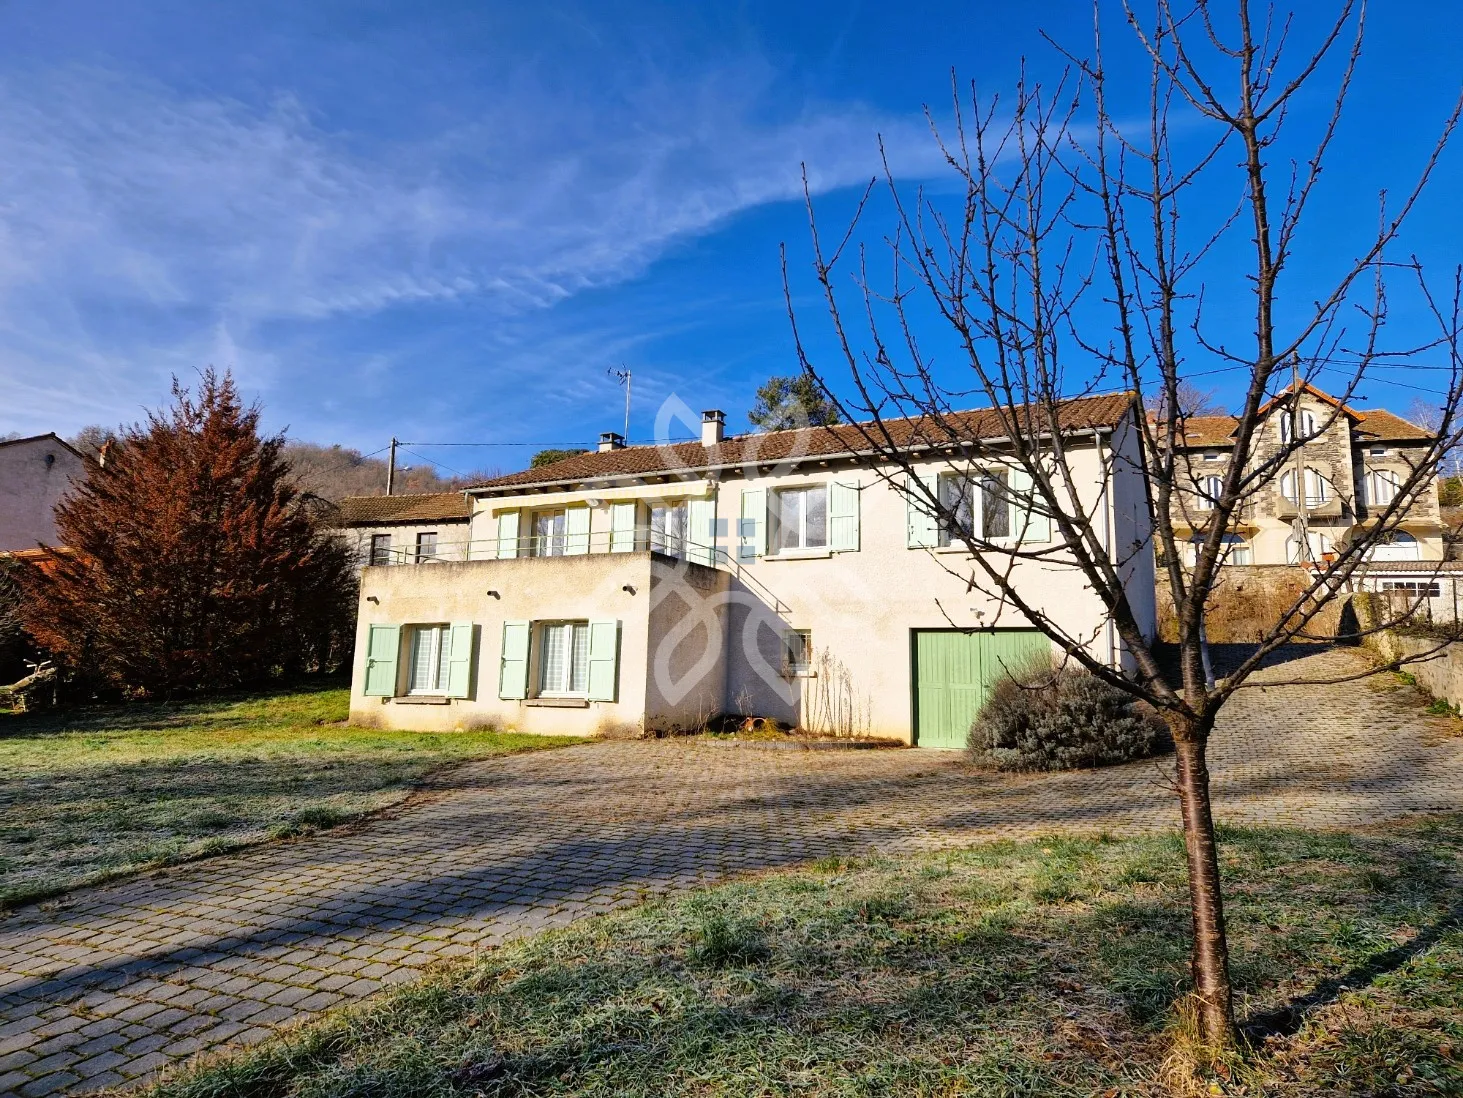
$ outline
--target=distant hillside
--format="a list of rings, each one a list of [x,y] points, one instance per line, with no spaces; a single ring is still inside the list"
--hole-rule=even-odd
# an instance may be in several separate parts
[[[378,457],[363,457],[359,450],[292,441],[285,448],[284,454],[305,488],[326,499],[334,501],[349,496],[385,495],[388,461]],[[399,455],[394,490],[398,495],[450,491],[500,475],[500,471],[494,469],[475,471],[464,477],[442,476],[430,465],[403,466]]]

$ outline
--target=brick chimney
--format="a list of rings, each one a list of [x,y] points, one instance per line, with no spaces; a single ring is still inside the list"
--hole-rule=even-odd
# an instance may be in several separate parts
[[[701,431],[701,441],[704,446],[711,446],[723,442],[725,421],[724,411],[718,410],[707,410],[703,412]]]

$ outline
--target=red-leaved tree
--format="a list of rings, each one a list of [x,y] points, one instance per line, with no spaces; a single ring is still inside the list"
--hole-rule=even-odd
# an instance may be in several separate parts
[[[344,545],[320,527],[281,454],[283,436],[260,437],[258,407],[243,405],[231,376],[205,371],[195,396],[174,380],[172,406],[127,430],[56,513],[62,551],[26,574],[26,627],[69,673],[130,694],[153,695],[260,683],[273,677],[336,667],[349,655],[355,577]]]

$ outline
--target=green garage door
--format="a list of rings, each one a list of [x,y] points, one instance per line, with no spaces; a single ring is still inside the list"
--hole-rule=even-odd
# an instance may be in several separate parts
[[[931,630],[914,632],[915,741],[918,746],[937,748],[965,748],[973,719],[1005,669],[1019,664],[1032,654],[1050,652],[1050,642],[1044,634],[1033,630],[1006,630],[968,634],[953,630]]]

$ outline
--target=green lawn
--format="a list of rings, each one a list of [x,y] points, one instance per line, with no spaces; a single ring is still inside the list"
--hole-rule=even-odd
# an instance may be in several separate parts
[[[550,1095],[798,1095],[1139,1096],[1219,1094],[1259,1096],[1463,1095],[1462,817],[1351,835],[1272,830],[1225,831],[1223,848],[1241,1012],[1252,1022],[1272,1011],[1269,1038],[1196,1073],[1182,1033],[1186,914],[1182,854],[1176,837],[1005,843],[931,855],[823,863],[585,922],[504,947],[232,1058],[181,1075],[153,1092],[159,1098],[304,1098]],[[1286,1014],[1281,1008],[1304,1000],[1310,1008]]]
[[[571,739],[485,732],[419,733],[347,728],[348,690],[319,687],[178,704],[144,703],[29,715],[0,714],[0,909],[109,877],[344,822],[402,799],[427,771],[452,761],[579,742]]]

